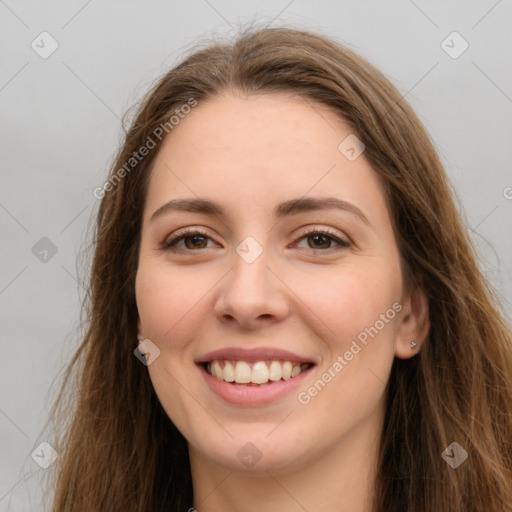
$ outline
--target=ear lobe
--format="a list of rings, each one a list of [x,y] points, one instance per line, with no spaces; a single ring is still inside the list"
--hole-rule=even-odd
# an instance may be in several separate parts
[[[398,321],[398,325],[395,343],[395,356],[401,359],[407,359],[415,355],[420,351],[423,344],[427,338],[430,328],[430,322],[428,298],[422,288],[418,287],[414,287],[409,294],[403,301],[403,308]]]

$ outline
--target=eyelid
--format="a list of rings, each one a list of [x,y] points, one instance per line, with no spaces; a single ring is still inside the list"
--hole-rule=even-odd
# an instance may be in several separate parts
[[[317,234],[322,234],[329,237],[341,247],[346,248],[353,246],[352,242],[349,237],[342,232],[333,229],[329,227],[323,227],[319,225],[314,225],[312,226],[306,226],[298,235],[296,239],[293,243],[294,245],[303,238]],[[322,253],[330,252],[333,248],[325,249],[323,250],[319,249],[317,250],[309,248],[309,250]]]
[[[166,241],[173,240],[171,239],[176,239],[177,237],[195,233],[202,234],[206,236],[210,236],[204,228],[196,227],[192,226],[188,226],[179,229],[170,234],[167,238],[166,236]]]
[[[299,236],[303,236],[314,233],[325,233],[333,236],[339,238],[348,239],[348,237],[342,232],[333,228],[327,226],[317,225],[308,225],[300,229]]]

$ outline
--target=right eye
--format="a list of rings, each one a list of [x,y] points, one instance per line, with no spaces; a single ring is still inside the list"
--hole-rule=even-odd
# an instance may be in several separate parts
[[[186,229],[178,232],[166,240],[162,246],[162,250],[169,250],[177,252],[186,252],[210,248],[206,245],[208,240],[213,240],[205,232],[195,229]]]

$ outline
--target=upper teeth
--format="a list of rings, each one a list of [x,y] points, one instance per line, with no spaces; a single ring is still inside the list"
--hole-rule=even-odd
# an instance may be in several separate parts
[[[242,384],[247,384],[251,383],[258,384],[263,384],[269,381],[277,381],[281,379],[287,380],[298,375],[310,366],[306,363],[293,363],[289,361],[269,361],[268,367],[266,361],[259,361],[252,364],[252,369],[250,363],[243,361],[237,361],[237,362],[225,360],[221,361],[215,360],[208,363],[207,368],[208,372],[215,377],[220,380]]]

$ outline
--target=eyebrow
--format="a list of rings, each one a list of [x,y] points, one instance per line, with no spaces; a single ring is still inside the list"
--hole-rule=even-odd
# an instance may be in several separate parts
[[[275,217],[279,219],[289,216],[315,210],[334,209],[339,209],[354,214],[367,225],[372,226],[363,211],[355,205],[347,201],[341,199],[330,197],[320,197],[318,198],[298,198],[285,201],[277,205],[274,211]],[[151,216],[150,221],[152,221],[164,214],[170,211],[179,211],[203,214],[213,216],[226,217],[226,211],[223,206],[211,200],[200,198],[191,198],[189,199],[174,199],[169,201],[157,209]]]

